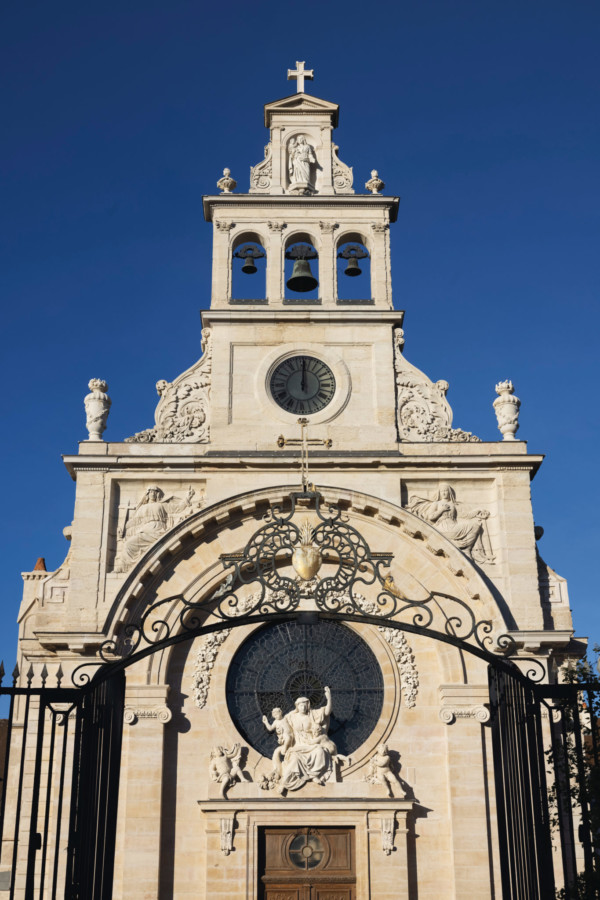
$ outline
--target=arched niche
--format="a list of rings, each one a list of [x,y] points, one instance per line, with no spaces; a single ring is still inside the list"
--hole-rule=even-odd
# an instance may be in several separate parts
[[[248,302],[266,302],[267,264],[267,253],[265,239],[258,231],[242,231],[235,235],[231,247],[231,302],[235,303]],[[248,260],[256,268],[256,272],[249,274],[243,270]],[[249,250],[243,258],[244,250]]]
[[[307,231],[298,230],[288,234],[282,249],[283,254],[284,292],[284,303],[296,304],[320,302],[320,284],[313,289],[300,291],[289,289],[288,282],[293,277],[295,260],[289,257],[303,252],[301,248],[309,248],[316,256],[312,257],[307,260],[310,269],[310,273],[319,283],[320,258],[320,242],[316,234],[314,235]]]
[[[335,253],[335,281],[336,301],[342,303],[371,303],[373,295],[372,281],[371,248],[369,239],[366,235],[356,231],[349,231],[336,236]],[[345,273],[348,268],[351,273],[360,270],[360,274],[352,277]],[[350,257],[355,257],[356,265],[350,263]]]

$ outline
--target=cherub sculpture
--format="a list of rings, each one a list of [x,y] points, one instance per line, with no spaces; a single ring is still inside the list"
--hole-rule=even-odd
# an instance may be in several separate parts
[[[294,741],[293,731],[290,724],[284,717],[281,708],[274,708],[272,711],[273,722],[269,724],[267,717],[263,716],[262,721],[266,729],[270,732],[275,732],[277,736],[278,745],[273,754],[272,759],[274,770],[280,776],[282,772],[282,763],[286,753],[292,745]]]
[[[235,743],[230,751],[221,746],[217,746],[212,749],[210,755],[209,773],[212,781],[220,785],[222,798],[226,799],[226,792],[234,783],[246,780],[245,774],[241,767],[242,749],[240,743]]]
[[[383,743],[378,747],[376,752],[369,762],[369,771],[364,779],[374,784],[381,784],[385,786],[389,797],[393,797],[392,785],[398,785],[400,789],[399,793],[400,797],[404,797],[400,781],[391,768],[391,759],[389,753],[387,743]]]

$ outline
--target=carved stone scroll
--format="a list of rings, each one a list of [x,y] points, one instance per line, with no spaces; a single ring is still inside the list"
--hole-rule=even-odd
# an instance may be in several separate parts
[[[155,414],[155,427],[126,438],[126,442],[147,443],[208,443],[210,439],[210,400],[212,365],[212,341],[210,331],[204,328],[203,335],[204,354],[197,363],[181,375],[172,383],[161,380],[157,382],[156,388],[160,398]]]
[[[332,168],[333,182],[335,193],[339,194],[343,193],[354,194],[353,185],[353,169],[341,161],[338,156],[338,152],[339,148],[337,144],[332,144]]]
[[[250,193],[268,193],[271,187],[272,173],[272,146],[270,142],[264,149],[264,160],[250,168]]]
[[[446,399],[446,394],[449,387],[448,382],[441,380],[434,383],[422,372],[406,360],[402,354],[403,335],[394,334],[394,363],[396,376],[397,402],[396,414],[398,434],[401,441],[430,442],[480,442],[479,438],[469,432],[452,428],[452,410]]]

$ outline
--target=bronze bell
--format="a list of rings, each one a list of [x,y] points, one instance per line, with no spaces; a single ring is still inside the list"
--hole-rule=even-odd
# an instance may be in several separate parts
[[[297,259],[294,263],[292,275],[286,284],[291,291],[300,292],[306,292],[314,289],[318,287],[318,280],[312,274],[308,260],[304,259]]]
[[[242,267],[242,271],[246,274],[253,274],[257,272],[257,268],[255,264],[252,256],[247,256],[244,263]]]
[[[358,259],[355,257],[350,257],[348,260],[348,264],[345,270],[344,274],[352,277],[360,275],[362,272],[358,264]]]

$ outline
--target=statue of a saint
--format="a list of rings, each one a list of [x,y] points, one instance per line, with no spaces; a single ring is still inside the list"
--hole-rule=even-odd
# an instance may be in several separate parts
[[[339,755],[335,744],[327,735],[332,708],[330,687],[324,687],[326,702],[322,708],[312,710],[309,698],[301,697],[295,701],[295,707],[282,720],[278,718],[276,728],[280,742],[274,756],[274,773],[279,793],[297,790],[310,781],[323,785],[333,774],[335,765],[339,762],[350,762],[349,758]],[[263,719],[264,726],[273,731],[275,723],[271,726]]]
[[[495,558],[492,552],[486,522],[490,514],[488,510],[480,508],[465,510],[463,505],[457,501],[454,489],[448,483],[441,483],[433,501],[414,495],[410,496],[406,508],[424,520],[431,523],[468,556],[480,563],[493,563]]]
[[[145,492],[130,516],[128,507],[125,520],[118,535],[122,540],[115,563],[115,572],[126,572],[136,560],[170,528],[199,508],[200,504],[192,504],[195,493],[191,486],[183,499],[173,496],[165,498],[164,492],[157,485],[151,485]]]
[[[317,162],[313,147],[307,141],[304,135],[300,135],[297,139],[292,138],[288,147],[289,157],[288,167],[291,185],[298,183],[313,186],[313,180],[311,177],[311,165]]]

